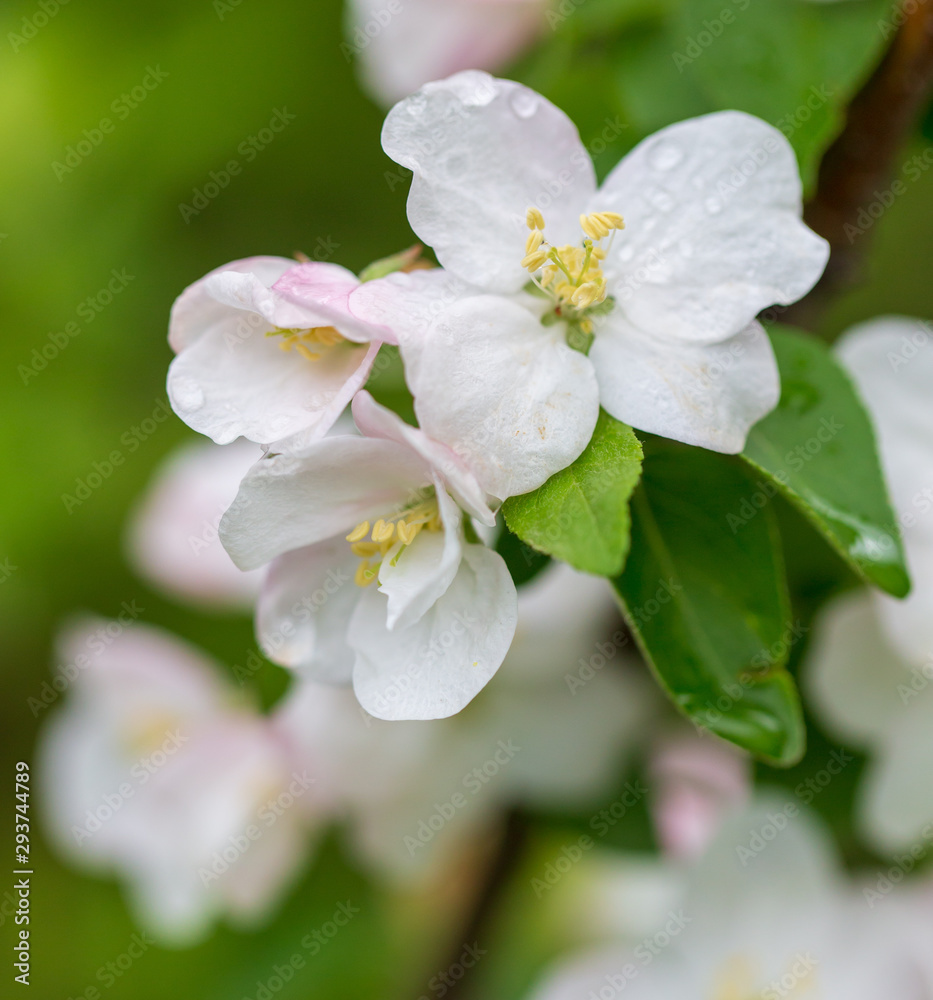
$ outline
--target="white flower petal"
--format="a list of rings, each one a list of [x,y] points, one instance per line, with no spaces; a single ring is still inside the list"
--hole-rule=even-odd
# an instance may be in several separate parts
[[[611,293],[618,295],[630,322],[644,330],[677,339],[708,343],[727,339],[746,327],[763,308],[776,303],[789,304],[801,298],[818,281],[828,258],[828,244],[801,222],[801,185],[796,158],[790,145],[778,130],[755,117],[736,111],[723,111],[671,125],[640,143],[610,174],[591,202],[590,211],[617,211],[625,217],[626,229],[617,234],[605,268]]]
[[[383,130],[383,146],[390,157],[414,172],[408,204],[409,222],[418,236],[433,248],[441,264],[461,279],[494,292],[516,292],[529,280],[521,265],[528,231],[524,221],[527,208],[537,205],[545,214],[549,240],[556,245],[580,240],[579,216],[596,187],[592,162],[573,123],[561,110],[527,87],[477,71],[467,71],[428,85],[391,109]]]
[[[600,403],[612,416],[640,430],[723,453],[738,453],[743,449],[749,428],[776,407],[780,394],[780,376],[769,339],[760,324],[754,322],[738,334],[721,344],[673,343],[656,335],[649,335],[628,323],[620,310],[616,309],[600,324],[590,354],[600,389]]]
[[[354,689],[362,706],[375,717],[391,720],[444,718],[459,712],[483,688],[502,663],[514,633],[516,617],[516,597],[514,585],[502,558],[481,545],[466,545],[457,575],[445,594],[414,626],[391,632],[386,627],[385,597],[370,589],[364,592],[351,621],[349,640],[357,655],[353,678]]]
[[[280,257],[258,256],[235,261],[215,269],[185,289],[173,304],[169,326],[169,344],[175,352],[179,353],[198,339],[201,335],[219,324],[226,326],[230,333],[236,333],[238,325],[247,320],[240,307],[232,308],[227,304],[218,301],[209,291],[210,282],[218,275],[229,271],[254,275],[263,286],[269,287],[290,268],[295,266],[295,260]]]
[[[443,527],[441,532],[421,531],[417,538],[394,558],[391,551],[382,562],[379,573],[379,591],[388,597],[386,626],[389,630],[404,629],[418,621],[448,589],[455,577],[461,561],[461,512],[438,480],[435,491]]]
[[[350,683],[354,656],[347,643],[347,627],[361,592],[353,581],[358,562],[345,538],[336,538],[286,553],[273,561],[268,569],[256,609],[257,641],[264,654],[273,662],[298,671],[308,678],[329,683]]]
[[[312,362],[293,350],[281,351],[279,336],[266,337],[270,326],[249,327],[232,339],[223,324],[214,326],[174,359],[168,371],[168,393],[173,409],[191,428],[212,438],[217,444],[227,444],[242,436],[261,444],[268,444],[298,433],[312,431],[320,436],[328,431],[368,375],[379,346],[340,344],[326,349],[320,360]]]
[[[484,493],[473,474],[462,461],[449,447],[431,439],[421,430],[407,424],[393,412],[375,402],[371,395],[364,390],[354,397],[352,408],[353,417],[360,431],[366,436],[392,440],[415,451],[441,478],[460,505],[475,517],[491,528],[495,524],[495,515],[489,508]]]
[[[592,365],[585,356],[564,344],[561,324],[545,328],[534,314],[511,300],[484,296],[462,301],[442,312],[424,340],[413,338],[402,345],[408,383],[414,395],[419,424],[429,436],[450,446],[474,473],[485,491],[500,500],[533,490],[577,458],[589,442],[598,417],[598,391]]]
[[[258,462],[244,479],[236,499],[220,523],[220,538],[236,564],[247,569],[259,566],[288,551],[348,533],[358,522],[377,519],[405,504],[414,492],[432,483],[425,465],[411,450],[390,441],[341,435],[320,440],[299,455],[281,454]]]

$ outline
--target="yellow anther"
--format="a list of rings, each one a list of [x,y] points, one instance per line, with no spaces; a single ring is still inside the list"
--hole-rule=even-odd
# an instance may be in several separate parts
[[[372,531],[372,540],[379,543],[389,541],[392,539],[395,533],[395,525],[380,518],[374,525]]]
[[[594,240],[600,240],[608,236],[610,229],[602,220],[598,214],[580,215],[580,225],[586,235]]]
[[[531,253],[524,257],[521,263],[522,267],[532,273],[541,268],[549,259],[547,251],[539,249]]]
[[[603,223],[610,229],[621,230],[625,228],[624,218],[621,214],[613,212],[602,212],[597,215]]]
[[[570,298],[572,303],[579,308],[583,309],[587,308],[597,300],[601,291],[601,286],[596,282],[587,282],[574,290]]]
[[[529,229],[537,229],[542,230],[546,227],[543,215],[539,209],[535,207],[529,207],[526,214],[526,222]]]
[[[408,545],[412,543],[424,526],[424,522],[422,521],[411,523],[403,520],[397,524],[397,533],[399,538],[403,544]]]
[[[529,255],[536,251],[540,247],[544,240],[544,233],[540,230],[534,230],[529,235],[527,239],[525,249],[526,255]]]
[[[368,535],[370,530],[370,524],[368,521],[364,521],[359,524],[346,536],[346,540],[352,543],[360,541]]]
[[[383,545],[372,541],[359,541],[351,544],[351,552],[361,558],[370,558],[383,552]]]
[[[312,362],[320,361],[321,355],[312,353],[304,344],[296,340],[294,343],[295,348],[302,357]]]
[[[358,566],[354,578],[354,582],[361,587],[368,587],[377,577],[377,570],[372,568],[368,560],[364,560]]]

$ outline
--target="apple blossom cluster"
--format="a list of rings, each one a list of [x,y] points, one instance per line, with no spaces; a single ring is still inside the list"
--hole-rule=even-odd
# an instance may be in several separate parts
[[[670,126],[636,146],[600,184],[575,126],[559,109],[525,86],[471,69],[426,86],[391,109],[382,132],[385,152],[413,174],[408,213],[412,229],[437,257],[437,268],[401,253],[356,275],[334,264],[261,257],[240,260],[209,273],[179,296],[171,315],[168,393],[174,410],[189,426],[222,445],[244,438],[263,447],[219,527],[223,544],[241,569],[267,568],[258,602],[259,635],[323,588],[329,599],[314,606],[273,658],[306,676],[352,685],[363,708],[381,719],[433,719],[460,712],[497,671],[513,641],[517,593],[503,558],[487,545],[503,502],[536,490],[582,456],[602,412],[641,432],[724,453],[741,451],[750,427],[776,406],[781,385],[772,346],[755,317],[763,307],[795,302],[815,284],[827,262],[827,244],[801,222],[801,186],[793,150],[778,130],[742,112],[720,112]],[[386,346],[398,348],[419,426],[410,426],[366,391],[378,352]],[[349,407],[355,426],[337,424]]]

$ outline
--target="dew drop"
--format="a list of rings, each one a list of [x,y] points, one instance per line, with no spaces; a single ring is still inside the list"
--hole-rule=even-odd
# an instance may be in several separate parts
[[[672,210],[674,206],[674,200],[667,192],[658,190],[651,195],[651,204],[658,210],[664,212],[668,212]]]
[[[671,142],[660,142],[649,152],[649,163],[655,169],[663,171],[671,170],[681,162],[684,154],[680,148]]]
[[[705,208],[709,214],[718,214],[722,208],[722,203],[716,198],[710,197],[705,200]]]
[[[536,95],[524,90],[518,90],[511,96],[510,103],[513,111],[521,118],[526,119],[531,117],[537,110],[539,101]]]
[[[634,257],[634,251],[631,245],[626,245],[613,252],[623,262],[628,262]]]
[[[174,380],[172,396],[174,404],[183,411],[190,412],[200,409],[204,403],[204,394],[198,383],[193,380],[184,378]]]

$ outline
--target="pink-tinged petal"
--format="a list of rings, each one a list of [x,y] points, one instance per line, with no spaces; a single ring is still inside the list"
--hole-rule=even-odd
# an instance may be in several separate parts
[[[321,436],[332,426],[358,387],[365,383],[378,350],[378,345],[339,344],[325,349],[318,361],[311,361],[294,350],[280,350],[281,337],[267,336],[268,326],[241,330],[240,335],[232,338],[222,326],[215,326],[175,358],[170,366],[167,387],[173,410],[193,429],[211,438],[218,444],[228,444],[241,436],[260,444],[271,444],[297,434]]]
[[[265,564],[283,553],[348,533],[358,522],[375,520],[402,507],[425,486],[432,483],[426,464],[411,450],[391,441],[340,435],[318,441],[300,454],[280,454],[259,461],[244,479],[236,499],[221,521],[220,534],[223,544],[238,566],[248,569]]]
[[[348,624],[361,592],[353,581],[358,562],[345,538],[338,538],[289,552],[275,559],[268,568],[257,607],[256,627],[258,644],[268,658],[274,662],[297,671],[307,678],[333,683],[350,683],[354,656],[347,643]]]
[[[516,625],[516,592],[506,565],[499,555],[480,545],[466,545],[456,578],[442,597],[412,626],[390,632],[387,627],[385,597],[372,589],[364,591],[350,624],[349,641],[357,655],[352,682],[361,705],[374,717],[390,720],[445,718],[457,713],[477,695],[499,668],[508,650]]]
[[[379,591],[387,596],[386,626],[389,630],[404,629],[418,621],[445,593],[456,576],[462,556],[462,514],[439,480],[435,484],[435,494],[443,527],[441,532],[422,531],[412,543],[395,555],[391,549],[381,564],[379,572]]]
[[[780,377],[771,344],[763,328],[756,322],[723,343],[709,345],[670,341],[655,334],[648,334],[628,323],[623,312],[617,308],[600,322],[590,354],[599,384],[601,404],[612,416],[640,430],[723,453],[739,453],[743,448],[750,427],[776,407],[780,394]]]
[[[377,339],[388,342],[394,342],[386,332],[374,330],[371,324],[363,323],[350,312],[348,305],[350,295],[360,286],[359,280],[352,272],[333,264],[314,262],[295,265],[272,286],[276,297],[274,317],[275,325],[284,328],[300,328],[332,325],[346,338],[361,343]]]
[[[488,505],[484,493],[473,474],[463,461],[450,448],[431,439],[422,431],[407,424],[393,412],[375,402],[371,395],[364,390],[358,393],[354,398],[352,406],[353,417],[360,431],[366,436],[394,441],[411,449],[425,460],[426,464],[442,479],[444,485],[464,509],[483,523],[491,527],[495,525],[495,515]]]
[[[258,256],[235,261],[215,269],[185,289],[173,305],[169,325],[169,343],[177,354],[191,345],[203,334],[218,325],[222,325],[233,334],[244,321],[241,308],[231,308],[228,304],[220,302],[209,292],[210,284],[215,277],[228,271],[248,275],[254,275],[260,285],[267,288],[272,286],[286,271],[296,265],[293,259],[268,256]],[[259,325],[258,316],[253,324]]]
[[[655,747],[649,770],[652,787],[652,812],[661,847],[673,858],[695,858],[703,854],[718,832],[721,824],[728,814],[746,804],[751,790],[750,760],[741,751],[710,737],[682,734],[669,737]]]
[[[545,328],[534,313],[505,298],[483,296],[462,301],[442,312],[426,337],[401,343],[407,381],[414,395],[418,421],[428,436],[449,446],[475,474],[483,490],[500,500],[535,489],[555,473],[573,462],[588,444],[598,417],[599,404],[596,377],[589,359],[566,345],[561,323]]]
[[[152,483],[131,517],[127,534],[127,547],[130,560],[141,575],[169,594],[209,607],[251,608],[259,589],[262,574],[256,571],[245,573],[236,567],[220,543],[217,533],[221,517],[235,497],[240,481],[261,453],[255,444],[241,440],[223,448],[201,440],[173,452],[157,470]]]
[[[628,321],[653,335],[699,343],[723,341],[745,329],[762,309],[775,303],[788,304],[800,299],[818,281],[828,258],[828,244],[801,222],[801,185],[795,153],[783,135],[771,125],[738,111],[723,111],[671,125],[640,143],[610,174],[590,204],[590,211],[616,211],[625,217],[626,230],[617,233],[605,267],[611,293],[625,290],[624,312]]]
[[[426,336],[432,324],[441,312],[461,299],[471,297],[482,293],[474,286],[469,285],[442,268],[416,270],[410,273],[396,273],[359,285],[349,297],[349,308],[352,314],[362,321],[379,326],[384,332],[383,340],[392,335],[392,342],[402,343],[413,338]]]
[[[414,172],[408,204],[409,222],[420,238],[433,248],[441,265],[463,280],[493,292],[518,292],[529,278],[521,266],[528,232],[525,222],[527,208],[537,205],[546,215],[548,239],[556,245],[580,241],[579,219],[595,189],[594,169],[575,126],[564,113],[528,87],[477,71],[467,71],[424,86],[420,92],[396,105],[386,118],[382,143],[389,156]]]
[[[357,53],[366,89],[381,103],[388,105],[412,93],[426,83],[469,68],[494,71],[506,65],[534,40],[544,27],[545,3],[539,0],[407,0],[386,20],[384,0],[354,0],[348,5],[347,50]],[[374,36],[372,26],[377,24],[380,30]]]

